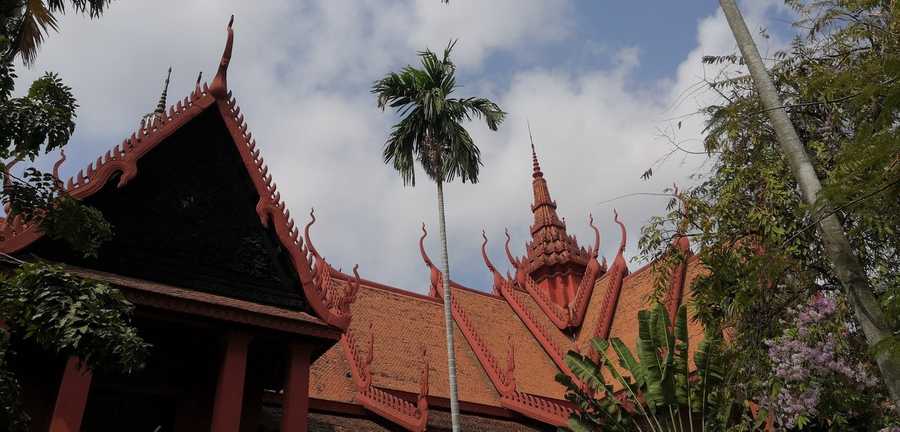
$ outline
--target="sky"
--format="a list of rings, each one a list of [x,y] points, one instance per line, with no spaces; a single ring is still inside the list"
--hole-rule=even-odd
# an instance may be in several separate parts
[[[531,160],[527,124],[531,125],[535,146],[552,196],[569,230],[586,247],[594,239],[587,218],[592,213],[602,235],[600,254],[611,261],[620,241],[612,210],[617,209],[628,230],[626,259],[637,258],[640,229],[650,217],[665,212],[666,197],[639,196],[610,200],[628,193],[659,193],[673,184],[690,185],[692,173],[705,172],[712,165],[704,155],[670,154],[672,138],[691,150],[701,150],[703,118],[693,113],[717,99],[702,83],[728,72],[702,65],[701,57],[737,52],[731,33],[715,1],[454,0],[447,6],[436,0],[263,0],[115,1],[99,20],[75,14],[61,16],[59,33],[49,35],[32,68],[19,67],[18,91],[24,92],[29,82],[47,70],[56,72],[72,87],[79,104],[77,127],[60,172],[68,177],[131,134],[142,116],[155,108],[168,67],[173,68],[169,103],[190,94],[199,71],[209,81],[215,73],[225,43],[227,18],[234,13],[235,43],[227,79],[285,201],[300,224],[306,222],[310,208],[315,207],[318,221],[311,230],[316,247],[334,267],[348,270],[358,262],[363,277],[415,292],[427,292],[428,274],[417,249],[421,222],[430,228],[426,246],[433,259],[439,258],[435,185],[421,180],[415,188],[404,187],[398,174],[382,162],[381,149],[396,115],[379,110],[369,90],[373,81],[408,64],[417,64],[416,52],[425,48],[440,50],[451,40],[459,39],[451,58],[456,61],[460,96],[484,96],[496,101],[509,115],[497,133],[476,122],[466,125],[484,155],[479,184],[452,183],[445,188],[451,277],[464,285],[488,292],[491,278],[480,256],[481,230],[489,236],[488,253],[501,271],[509,267],[503,251],[504,227],[510,230],[512,253],[522,255],[531,220]],[[790,40],[790,12],[778,0],[751,0],[740,4],[764,57]],[[46,168],[59,157],[53,153],[36,162]],[[655,173],[648,181],[640,178],[648,167]]]

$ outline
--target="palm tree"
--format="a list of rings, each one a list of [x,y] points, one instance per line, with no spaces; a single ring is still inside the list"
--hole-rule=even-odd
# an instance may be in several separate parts
[[[391,164],[400,174],[405,185],[415,186],[415,161],[418,160],[427,176],[436,183],[437,189],[442,267],[443,305],[447,344],[452,430],[459,431],[456,373],[451,315],[451,298],[443,190],[443,184],[459,177],[464,182],[476,183],[482,162],[480,151],[461,122],[483,118],[490,130],[496,130],[506,116],[497,104],[485,98],[460,98],[450,97],[456,89],[455,68],[449,57],[456,41],[451,41],[440,58],[428,49],[418,53],[422,68],[407,66],[398,73],[391,73],[374,84],[371,91],[377,96],[377,106],[383,110],[388,107],[396,110],[402,119],[393,127],[384,147],[383,155],[385,164]]]
[[[88,13],[91,18],[99,17],[112,0],[12,0],[4,1],[0,9],[0,19],[4,27],[1,31],[5,39],[3,57],[3,62],[11,62],[16,54],[20,55],[25,66],[33,64],[36,54],[46,35],[52,30],[58,31],[58,22],[55,13],[65,13],[67,2],[77,13]]]

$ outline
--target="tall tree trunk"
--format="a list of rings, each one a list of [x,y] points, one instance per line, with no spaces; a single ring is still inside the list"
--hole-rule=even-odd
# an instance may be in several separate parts
[[[457,384],[456,380],[457,376],[453,335],[453,323],[451,311],[451,293],[449,273],[449,265],[446,228],[444,199],[442,181],[437,181],[438,211],[441,248],[441,263],[443,294],[443,303],[444,321],[446,332],[446,337],[450,394],[451,422],[453,432],[460,432]]]
[[[815,205],[821,186],[808,155],[782,105],[773,82],[764,65],[757,48],[734,0],[719,0],[720,4],[734,35],[741,53],[772,124],[782,151],[787,157],[805,203],[811,207]],[[854,254],[837,216],[831,212],[831,206],[826,202],[820,210],[828,216],[818,221],[818,229],[822,239],[824,248],[852,306],[870,347],[893,336],[889,322],[868,284],[864,268]],[[881,350],[875,354],[875,359],[896,406],[900,409],[900,354],[895,350]]]

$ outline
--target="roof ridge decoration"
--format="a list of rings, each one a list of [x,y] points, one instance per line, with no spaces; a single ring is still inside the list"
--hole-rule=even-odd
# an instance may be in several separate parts
[[[451,315],[492,384],[501,396],[500,401],[502,406],[537,420],[557,426],[563,426],[567,424],[569,415],[573,410],[562,402],[554,401],[518,391],[508,363],[506,368],[501,367],[499,359],[490,349],[478,333],[473,323],[457,300],[457,296],[451,296]],[[424,245],[425,232],[420,239],[420,248],[423,259],[432,270],[432,279],[436,274],[438,282],[441,277],[440,271],[436,270],[425,252]],[[437,298],[442,299],[443,288],[442,284],[432,284],[437,291]],[[500,276],[499,280],[507,281]],[[501,287],[510,285],[505,283]]]
[[[420,253],[424,262],[430,271],[429,290],[429,296],[440,299],[442,302],[442,297],[440,296],[438,287],[442,286],[442,279],[441,272],[433,263],[425,250],[424,241],[428,234],[425,223],[423,221],[421,228],[423,233],[419,240]]]
[[[296,226],[272,178],[233,95],[226,88],[225,75],[231,56],[233,41],[233,15],[227,27],[228,36],[225,48],[213,86],[218,95],[213,95],[211,88],[205,83],[197,86],[189,95],[174,104],[163,114],[141,122],[139,128],[127,138],[72,177],[63,185],[58,176],[58,169],[64,157],[55,165],[54,175],[60,185],[60,193],[81,200],[99,191],[116,174],[121,174],[116,187],[123,188],[138,174],[137,161],[206,109],[215,106],[221,115],[250,178],[260,198],[255,210],[264,227],[273,227],[276,235],[285,248],[298,275],[307,301],[317,316],[330,325],[343,329],[349,326],[350,319],[349,306],[359,285],[359,276],[344,289],[329,284],[320,286],[315,279],[322,280],[321,273],[331,270],[327,265],[313,268],[320,256],[307,250]],[[18,252],[43,236],[36,219],[26,223],[19,217],[0,221],[0,252],[9,253]]]
[[[491,381],[501,395],[508,395],[515,392],[515,383],[504,368],[500,366],[500,361],[490,350],[477,331],[474,324],[468,316],[454,294],[451,298],[451,315]],[[420,240],[421,250],[426,263],[432,270],[432,280],[437,276],[437,280],[441,281],[442,273],[434,268],[425,252],[423,243],[425,234]],[[432,286],[436,289],[437,299],[443,299],[443,287],[440,283],[436,285],[432,282]]]
[[[565,351],[549,334],[549,330],[544,327],[534,316],[528,308],[518,296],[525,295],[512,288],[515,282],[503,277],[491,264],[486,252],[487,236],[483,233],[484,241],[482,245],[482,252],[485,263],[494,276],[493,290],[503,297],[555,364],[568,375],[577,380],[575,376],[564,361]]]
[[[352,330],[348,329],[342,334],[341,341],[344,354],[351,368],[351,374],[357,390],[355,399],[366,408],[384,418],[395,423],[412,432],[423,432],[426,428],[428,416],[428,370],[427,353],[423,351],[425,365],[420,383],[420,391],[415,405],[403,399],[374,386],[371,373],[371,366],[374,356],[374,333],[370,322],[369,329],[368,350],[364,358],[356,344],[356,337]]]
[[[614,222],[619,225],[621,232],[621,239],[617,254],[608,272],[610,276],[610,286],[602,302],[601,307],[600,318],[594,335],[603,339],[608,339],[610,334],[612,323],[625,276],[629,273],[623,254],[626,246],[627,236],[625,225],[619,219],[618,212],[614,209]]]
[[[688,204],[682,193],[680,193],[677,185],[673,184],[673,193],[675,197],[679,202],[681,207],[682,218],[678,223],[675,236],[672,243],[672,253],[681,255],[677,264],[670,275],[669,286],[664,300],[664,304],[670,317],[674,317],[682,300],[687,270],[687,260],[692,254],[690,247],[690,243],[685,233],[687,226],[688,210],[689,212]]]
[[[234,15],[232,13],[227,26],[227,38],[226,43],[218,68],[217,72],[209,88],[210,95],[218,99],[225,98],[229,93],[227,87],[227,70],[229,66],[232,54],[234,36],[232,27],[234,19]]]
[[[311,221],[304,227],[304,235],[308,251],[306,262],[311,270],[312,276],[312,286],[317,292],[316,301],[320,304],[317,306],[326,308],[328,312],[338,320],[346,320],[348,324],[351,315],[350,306],[355,300],[361,284],[357,264],[353,266],[354,280],[348,281],[345,287],[337,287],[333,275],[336,271],[318,252],[310,238],[310,228],[316,221],[313,208],[310,212]],[[289,210],[284,210],[283,216],[288,220],[289,231],[296,233],[293,222],[289,217]],[[297,245],[302,248],[302,242],[297,240]],[[280,206],[284,208],[283,201]],[[297,234],[291,234],[298,238]]]
[[[539,421],[558,427],[564,427],[568,425],[569,416],[575,411],[570,404],[526,393],[516,392],[509,396],[504,396],[500,398],[501,405],[507,408]]]

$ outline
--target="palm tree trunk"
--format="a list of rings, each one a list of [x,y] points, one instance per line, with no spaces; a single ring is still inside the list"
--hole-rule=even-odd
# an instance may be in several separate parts
[[[453,340],[453,324],[451,310],[451,293],[449,273],[449,264],[447,242],[444,199],[442,181],[437,180],[437,186],[439,226],[441,247],[441,263],[443,294],[443,303],[444,321],[446,332],[446,337],[450,394],[451,422],[453,432],[459,432],[459,414],[455,352]]]
[[[771,78],[765,68],[757,48],[734,0],[718,0],[731,28],[774,129],[782,151],[787,157],[804,200],[811,207],[815,205],[821,185],[803,145],[783,107]],[[828,215],[817,223],[825,250],[852,306],[870,347],[893,336],[885,315],[868,284],[864,268],[854,254],[836,215],[830,211],[830,205],[826,202],[821,211]],[[874,355],[888,389],[896,405],[900,410],[900,354],[895,350],[881,349]]]

